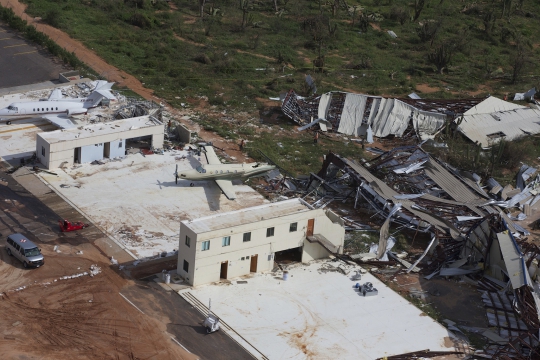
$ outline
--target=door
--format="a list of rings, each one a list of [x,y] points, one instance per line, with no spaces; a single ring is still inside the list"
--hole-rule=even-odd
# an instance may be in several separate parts
[[[306,236],[311,236],[313,235],[314,227],[314,219],[309,219],[308,222],[306,234]]]
[[[110,142],[106,142],[104,148],[104,158],[110,158]]]
[[[251,261],[250,266],[250,272],[256,272],[257,270],[257,265],[258,255],[256,254],[257,255],[252,255],[250,261]]]
[[[81,149],[80,147],[76,147],[74,150],[74,163],[80,163],[80,159]]]
[[[221,263],[220,278],[225,279],[227,279],[228,263],[228,261],[225,261]]]

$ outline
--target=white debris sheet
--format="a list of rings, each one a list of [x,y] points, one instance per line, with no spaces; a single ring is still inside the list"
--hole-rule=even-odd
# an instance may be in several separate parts
[[[163,155],[147,155],[135,154],[100,165],[85,164],[74,166],[70,165],[65,169],[52,169],[58,176],[43,173],[39,175],[102,230],[140,259],[153,258],[164,252],[170,253],[178,249],[180,221],[186,220],[263,204],[269,202],[247,185],[235,182],[235,188],[238,198],[234,201],[228,200],[213,181],[197,182],[190,188],[190,181],[180,180],[175,184],[174,172],[177,163],[179,172],[196,167],[200,160],[205,161],[205,157],[189,156],[188,151],[168,151]]]
[[[362,274],[362,283],[370,281],[379,292],[377,296],[363,297],[353,288],[356,282],[340,272],[318,272],[323,265],[339,265],[339,263],[317,261],[309,265],[289,269],[289,281],[277,280],[274,274],[257,274],[247,280],[247,284],[223,286],[209,285],[190,290],[199,301],[206,305],[211,298],[213,312],[269,359],[372,359],[426,349],[434,351],[455,351],[453,346],[449,348],[446,344],[452,344],[448,331],[443,327],[370,274]]]

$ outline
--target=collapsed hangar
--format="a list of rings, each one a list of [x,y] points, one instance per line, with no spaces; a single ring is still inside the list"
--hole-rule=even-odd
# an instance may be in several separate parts
[[[136,138],[151,137],[151,146],[155,148],[162,148],[164,139],[164,124],[152,116],[141,116],[112,122],[89,125],[37,134],[36,139],[36,153],[40,163],[48,169],[59,168],[64,161],[70,164],[77,163],[86,163],[107,158],[121,157],[125,155],[126,140]]]

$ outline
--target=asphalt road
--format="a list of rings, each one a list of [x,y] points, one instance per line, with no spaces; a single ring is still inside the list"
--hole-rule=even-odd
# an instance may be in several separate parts
[[[144,313],[155,317],[164,316],[168,317],[167,332],[175,336],[178,341],[190,352],[198,355],[201,359],[216,360],[220,359],[227,360],[231,359],[240,360],[253,360],[254,358],[232,340],[224,333],[220,331],[208,335],[205,328],[201,325],[204,318],[200,312],[194,308],[179,295],[173,291],[166,291],[150,278],[144,281],[136,281],[136,285],[127,287],[122,290],[122,294],[135,304]]]
[[[63,64],[57,59],[52,56],[45,50],[27,41],[16,32],[5,25],[0,24],[0,88],[33,84],[53,80],[57,80],[59,73],[67,71]]]

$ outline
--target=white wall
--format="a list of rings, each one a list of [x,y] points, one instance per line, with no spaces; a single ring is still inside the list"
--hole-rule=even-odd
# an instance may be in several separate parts
[[[36,154],[39,161],[42,165],[43,164],[47,169],[49,165],[50,149],[50,144],[38,135],[36,138]]]
[[[111,141],[110,144],[110,152],[109,156],[110,158],[121,157],[125,156],[125,143],[126,143],[125,139],[117,139],[119,140]]]
[[[195,271],[195,258],[197,243],[197,235],[183,223],[180,223],[180,238],[179,243],[177,273],[193,284],[193,282]],[[189,268],[187,273],[183,269],[184,259],[188,262]],[[190,246],[188,247],[185,242],[186,235],[190,237]]]
[[[104,144],[102,143],[97,143],[99,144],[85,146],[81,147],[81,154],[80,163],[87,163],[103,159],[104,149]],[[73,150],[72,152],[72,157],[73,155]]]
[[[189,276],[189,283],[195,286],[220,280],[221,263],[225,261],[229,262],[227,278],[239,277],[250,273],[250,264],[252,255],[257,255],[257,272],[271,271],[274,265],[274,252],[305,246],[301,261],[306,262],[316,259],[327,257],[329,253],[319,244],[312,244],[306,241],[306,232],[308,219],[314,219],[314,234],[321,234],[343,251],[344,229],[339,223],[334,223],[328,218],[323,210],[317,209],[284,216],[277,218],[196,234],[189,227],[189,222],[181,222],[178,267],[178,273],[184,276]],[[190,263],[190,273],[186,274],[182,270],[184,258]],[[222,246],[222,238],[230,235],[230,246]],[[210,241],[210,249],[205,251],[201,249],[203,241]],[[251,232],[251,241],[247,242],[242,241],[245,232]],[[268,227],[274,227],[274,236],[266,237]],[[297,231],[289,232],[290,224],[297,222]],[[191,237],[191,246],[187,248],[185,241],[186,235]],[[195,264],[192,269],[192,260]],[[230,216],[238,216],[236,213]]]
[[[87,148],[89,152],[81,154],[80,162],[89,162],[103,158],[103,151],[101,151],[101,157],[96,157],[98,150],[89,148],[99,143],[111,142],[111,157],[125,156],[125,139],[147,136],[152,136],[152,145],[155,148],[163,148],[164,136],[163,129],[163,125],[157,125],[115,132],[113,131],[101,134],[93,131],[92,136],[80,137],[76,137],[76,130],[57,130],[49,133],[37,134],[36,139],[36,152],[42,164],[49,169],[57,168],[64,162],[73,163],[74,159],[74,149],[78,147]],[[41,156],[41,147],[43,143],[48,144],[49,149],[46,153],[46,157]],[[66,133],[73,134],[73,138],[68,138],[64,139],[55,134]],[[118,147],[118,140],[122,138],[123,146],[121,151]],[[115,155],[112,155],[113,151]]]

